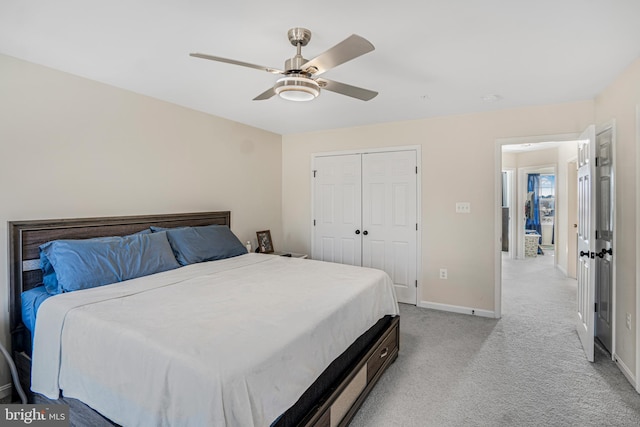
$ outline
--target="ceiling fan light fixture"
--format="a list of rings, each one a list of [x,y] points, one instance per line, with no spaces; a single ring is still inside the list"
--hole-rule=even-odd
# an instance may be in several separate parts
[[[320,86],[316,81],[307,77],[299,76],[285,76],[277,81],[273,91],[282,98],[291,101],[310,101],[316,98],[320,93]]]

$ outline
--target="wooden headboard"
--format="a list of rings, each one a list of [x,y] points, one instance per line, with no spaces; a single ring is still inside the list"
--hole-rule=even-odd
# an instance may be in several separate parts
[[[44,220],[12,221],[8,223],[9,233],[10,305],[10,327],[13,351],[21,351],[25,348],[30,348],[30,334],[23,324],[21,316],[21,293],[42,284],[42,273],[39,266],[39,246],[49,241],[61,239],[82,239],[98,237],[128,235],[148,228],[152,225],[163,227],[199,226],[215,224],[230,226],[230,211],[156,215]]]

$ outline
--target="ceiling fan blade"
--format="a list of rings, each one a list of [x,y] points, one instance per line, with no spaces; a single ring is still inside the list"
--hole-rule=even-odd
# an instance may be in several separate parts
[[[264,100],[269,99],[275,95],[276,94],[273,88],[269,88],[269,89],[257,96],[252,100]]]
[[[354,34],[303,65],[303,69],[317,76],[325,72],[330,69],[374,50],[375,48],[369,41],[360,36]],[[318,71],[308,70],[311,68],[314,68]]]
[[[323,89],[344,95],[359,99],[365,101],[371,100],[378,95],[378,92],[330,80],[324,79],[317,79],[317,81]]]
[[[205,59],[237,65],[260,70],[266,71],[270,73],[277,74],[284,74],[284,71],[277,69],[258,65],[240,61],[210,55],[198,53],[190,53],[189,55],[193,57]]]

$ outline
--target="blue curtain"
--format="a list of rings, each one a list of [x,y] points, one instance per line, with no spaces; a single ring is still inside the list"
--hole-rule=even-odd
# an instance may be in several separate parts
[[[539,207],[540,185],[540,174],[528,174],[528,179],[527,192],[528,190],[527,200],[525,208],[526,218],[526,224],[525,226],[526,230],[535,230],[540,235],[542,235],[541,230]]]

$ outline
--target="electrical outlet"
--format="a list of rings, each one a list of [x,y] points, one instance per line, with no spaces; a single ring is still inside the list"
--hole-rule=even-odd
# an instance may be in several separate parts
[[[456,202],[456,213],[464,213],[469,214],[470,212],[470,203],[468,202]]]
[[[442,268],[440,269],[439,278],[442,279],[447,279],[448,277],[448,272],[446,268]]]
[[[630,313],[626,313],[626,325],[627,329],[631,330],[631,319],[632,321],[631,315]]]

